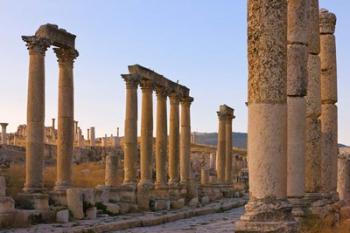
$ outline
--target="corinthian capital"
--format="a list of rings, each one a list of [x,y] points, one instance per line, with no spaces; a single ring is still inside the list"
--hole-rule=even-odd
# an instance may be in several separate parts
[[[55,52],[58,59],[58,63],[61,65],[64,64],[69,65],[73,65],[74,60],[79,54],[77,50],[69,48],[54,48],[54,52]]]
[[[26,45],[28,49],[30,54],[40,54],[44,56],[47,49],[50,45],[50,41],[47,39],[42,38],[38,38],[34,36],[22,36],[22,40],[26,42]]]

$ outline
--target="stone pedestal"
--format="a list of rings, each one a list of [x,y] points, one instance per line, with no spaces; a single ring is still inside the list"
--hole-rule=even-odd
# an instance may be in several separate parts
[[[287,30],[287,0],[274,1],[262,0],[248,0],[248,61],[249,67],[248,90],[248,159],[250,198],[245,208],[246,212],[235,225],[235,232],[241,233],[266,232],[279,232],[294,233],[298,232],[297,224],[292,215],[292,207],[287,200],[287,100]]]

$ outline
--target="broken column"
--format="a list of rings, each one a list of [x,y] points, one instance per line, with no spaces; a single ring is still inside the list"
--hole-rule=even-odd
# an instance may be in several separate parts
[[[293,206],[293,212],[294,216],[300,217],[304,215],[303,209],[302,211],[305,183],[305,149],[306,105],[305,97],[307,93],[307,88],[308,76],[307,72],[308,50],[308,22],[309,0],[289,0],[288,5],[287,54],[287,121],[287,165],[287,195],[289,200]]]
[[[327,10],[321,9],[319,16],[320,16],[320,50],[321,72],[320,84],[321,88],[321,130],[322,134],[321,161],[321,181],[322,191],[327,196],[336,198],[337,194],[337,166],[338,144],[338,140],[337,136],[338,132],[337,105],[336,107],[337,99],[337,74],[336,51],[336,44],[334,35],[336,23],[336,16]]]
[[[305,196],[309,203],[319,200],[321,197],[321,142],[321,124],[320,120],[321,110],[320,77],[320,60],[319,56],[320,48],[319,25],[319,5],[318,0],[310,0],[308,34],[308,49],[309,53],[308,58],[308,83],[306,101],[307,105],[306,110],[306,136],[305,159]]]
[[[74,49],[68,48],[55,48],[54,50],[58,59],[59,67],[58,113],[58,123],[57,154],[57,178],[55,186],[55,190],[64,190],[71,186],[72,160],[73,156],[74,136],[75,135],[74,128],[74,98],[73,75],[73,67],[74,59],[78,56],[78,52]]]
[[[7,135],[6,128],[8,125],[8,123],[0,123],[2,129],[1,138],[1,144],[5,145],[6,143],[7,145]]]
[[[140,166],[141,176],[138,184],[137,195],[137,201],[140,208],[145,210],[149,209],[150,191],[153,187],[152,175],[153,157],[152,159],[153,149],[153,95],[154,84],[151,80],[142,79],[140,84],[142,92],[142,104],[141,127],[141,135],[140,158]]]
[[[291,212],[292,208],[287,199],[287,150],[286,146],[287,134],[287,21],[287,0],[272,1],[268,0],[248,0],[248,61],[249,67],[248,90],[248,159],[250,198],[248,203],[245,207],[246,212],[235,225],[235,232],[241,233],[254,232],[297,232],[297,225]]]
[[[90,127],[90,146],[95,146],[96,142],[95,141],[96,137],[95,139],[95,127]]]
[[[27,106],[26,149],[26,178],[23,190],[26,192],[41,192],[43,189],[43,168],[44,146],[44,131],[45,109],[45,52],[50,45],[49,41],[45,39],[39,39],[35,37],[27,37],[23,36],[22,38],[26,43],[30,55],[29,66],[28,91]]]
[[[118,157],[115,153],[111,152],[106,156],[105,165],[105,185],[111,187],[116,187],[118,184],[118,166],[119,160],[118,162]]]

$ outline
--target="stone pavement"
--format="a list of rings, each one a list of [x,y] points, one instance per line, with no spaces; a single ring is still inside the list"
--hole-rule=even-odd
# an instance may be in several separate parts
[[[125,214],[112,217],[99,215],[97,219],[93,220],[83,220],[71,222],[63,224],[40,224],[27,228],[9,229],[0,231],[3,233],[49,233],[47,232],[56,233],[69,233],[98,232],[109,232],[125,230],[137,227],[143,227],[147,229],[152,226],[173,222],[180,220],[193,217],[198,218],[198,225],[200,225],[199,216],[208,215],[203,218],[203,225],[207,222],[209,223],[212,215],[213,221],[217,220],[219,225],[232,224],[227,228],[233,228],[232,219],[238,219],[243,212],[243,208],[239,208],[237,212],[234,211],[234,217],[229,217],[231,212],[229,210],[236,209],[243,206],[246,202],[246,198],[236,198],[230,199],[226,198],[209,204],[203,207],[193,208],[186,207],[179,210],[175,210],[160,212],[149,212]],[[135,231],[130,232],[137,232],[143,228],[139,228]],[[215,225],[211,224],[211,227],[215,228]],[[187,228],[192,227],[191,223]],[[188,231],[192,233],[197,231]],[[162,231],[166,233],[170,231]]]
[[[188,219],[184,219],[156,226],[146,227],[139,227],[126,230],[112,232],[115,233],[181,233],[223,233],[228,232],[232,233],[234,229],[234,224],[244,212],[244,207],[242,207],[219,213],[212,214],[201,216],[193,217]]]

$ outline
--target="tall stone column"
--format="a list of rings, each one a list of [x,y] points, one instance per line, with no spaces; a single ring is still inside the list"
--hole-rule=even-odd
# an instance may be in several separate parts
[[[231,108],[228,112],[226,121],[225,126],[225,139],[226,143],[225,152],[225,183],[227,184],[231,184],[233,183],[232,170],[232,126],[232,121],[235,117],[234,118],[233,108],[231,111]]]
[[[248,90],[248,160],[250,197],[245,213],[236,224],[235,232],[297,232],[297,225],[291,213],[291,205],[286,201],[287,191],[287,92],[287,0],[272,1],[268,0],[248,0],[248,63],[249,67]]]
[[[220,109],[220,111],[217,112],[219,120],[218,135],[217,151],[216,162],[217,181],[219,184],[223,184],[225,180],[225,162],[226,142],[226,134],[225,136],[226,121],[227,117],[225,113]]]
[[[32,37],[21,37],[25,41],[29,51],[29,69],[28,86],[27,109],[26,145],[26,173],[25,182],[23,190],[26,192],[39,192],[43,191],[43,167],[44,145],[44,132],[45,110],[45,52],[50,45],[49,41]]]
[[[337,136],[338,132],[337,107],[336,105],[337,101],[337,73],[336,50],[336,44],[334,35],[336,23],[336,16],[327,10],[323,9],[319,13],[320,19],[320,49],[321,71],[320,86],[321,84],[321,122],[322,142],[321,153],[322,157],[321,164],[321,180],[322,192],[334,195],[336,195],[337,185],[337,166],[338,144],[338,140]]]
[[[308,17],[307,17],[310,6],[310,0],[289,0],[288,5],[287,56],[287,104],[288,108],[287,119],[287,179],[287,195],[294,208],[292,213],[297,217],[305,215],[301,208],[303,206],[302,198],[304,197],[305,181],[305,148],[306,104],[305,97],[307,93],[307,87],[308,77],[307,71],[308,49]]]
[[[154,86],[152,81],[146,80],[141,80],[142,100],[142,104],[141,127],[141,141],[140,162],[141,178],[138,184],[145,184],[147,185],[152,184],[152,169],[153,161],[152,157],[153,151],[153,99],[152,95]]]
[[[73,75],[73,65],[74,59],[78,56],[78,52],[74,49],[56,48],[54,50],[58,59],[59,67],[59,79],[58,102],[58,127],[57,150],[57,178],[55,186],[55,190],[64,190],[70,187],[71,183],[72,158],[73,154],[74,136],[75,135],[73,121],[74,123],[74,98]]]
[[[305,162],[305,195],[307,199],[312,202],[317,200],[321,197],[320,193],[321,189],[321,126],[320,118],[321,112],[320,81],[320,60],[319,55],[320,49],[319,26],[319,5],[318,0],[310,0],[310,6],[308,18],[309,23],[308,30],[308,49],[309,53],[308,58],[308,83],[306,101],[307,106],[306,109],[306,139]]]
[[[139,81],[137,77],[130,75],[122,75],[122,76],[126,83],[126,108],[125,117],[124,140],[124,179],[123,184],[136,184],[136,169],[137,153],[138,155],[137,148],[137,120],[138,112],[137,103],[138,105],[137,96],[137,89]]]
[[[87,140],[90,140],[90,129],[88,127],[87,132]]]
[[[179,129],[179,96],[175,93],[173,93],[169,96],[170,100],[170,113],[169,136],[169,160],[168,165],[169,181],[169,185],[177,185],[179,181],[179,136],[180,138]]]
[[[180,182],[183,184],[188,184],[188,183],[190,179],[190,169],[191,145],[191,127],[190,110],[190,106],[193,101],[193,97],[184,97],[181,101],[181,118],[180,141]]]
[[[7,145],[7,135],[6,128],[8,125],[8,123],[0,123],[2,129],[1,138],[1,144],[5,145],[6,143]]]
[[[55,118],[52,118],[52,129],[55,129]]]
[[[95,135],[95,127],[90,127],[90,146],[95,146],[96,143],[95,138],[96,140]]]
[[[156,91],[157,97],[157,123],[156,128],[157,126],[156,133],[156,188],[162,188],[166,187],[167,181],[166,165],[167,151],[167,93],[166,89],[161,87],[157,87]]]

